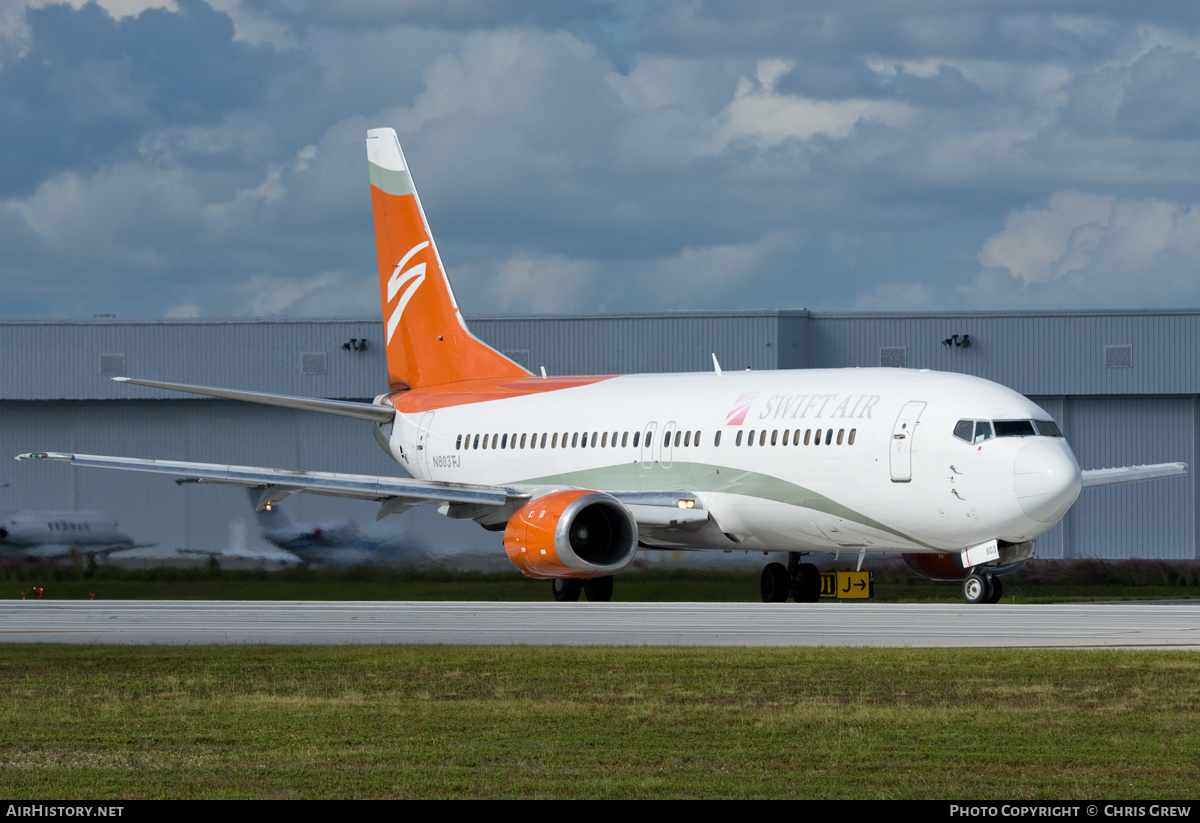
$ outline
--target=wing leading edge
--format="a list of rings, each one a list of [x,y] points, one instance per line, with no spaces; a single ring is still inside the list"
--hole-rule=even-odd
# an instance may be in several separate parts
[[[1082,471],[1082,488],[1086,489],[1187,475],[1187,463],[1166,463],[1152,465],[1086,470]]]
[[[293,396],[204,386],[153,381],[124,377],[112,377],[114,381],[126,384],[202,395],[211,397],[283,407],[363,419],[382,424],[392,423],[396,411],[392,407],[365,403]]]
[[[208,482],[263,489],[257,507],[262,509],[295,493],[308,493],[380,502],[381,506],[377,519],[399,513],[419,504],[468,505],[487,507],[503,507],[510,501],[527,499],[530,495],[511,488],[444,483],[406,478],[288,470],[163,460],[46,452],[34,452],[17,456],[16,460],[43,460],[65,462],[78,466],[157,473]]]

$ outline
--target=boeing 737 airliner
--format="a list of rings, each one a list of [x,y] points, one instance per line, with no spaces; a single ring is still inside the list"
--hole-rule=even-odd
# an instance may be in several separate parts
[[[256,488],[261,509],[300,491],[378,501],[380,519],[422,503],[504,533],[503,549],[525,576],[550,579],[557,600],[610,600],[613,575],[630,565],[639,546],[702,551],[756,550],[788,553],[789,562],[766,565],[760,589],[764,601],[818,600],[820,573],[801,555],[821,552],[869,553],[902,552],[913,569],[934,579],[961,580],[967,602],[997,602],[1002,589],[997,575],[1017,568],[1034,554],[1035,539],[1062,518],[1083,488],[1184,474],[1182,463],[1083,472],[1051,415],[1015,391],[976,377],[920,370],[873,368],[723,373],[715,360],[712,373],[566,377],[535,376],[474,337],[463,322],[394,130],[369,130],[367,145],[390,389],[368,404],[119,378],[133,384],[372,420],[376,441],[411,477],[381,477],[56,453],[34,453],[20,456],[90,466],[154,472]]]

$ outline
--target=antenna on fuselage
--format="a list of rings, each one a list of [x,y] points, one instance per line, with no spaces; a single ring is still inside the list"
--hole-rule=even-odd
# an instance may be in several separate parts
[[[722,370],[715,354],[716,353],[712,353],[712,358],[715,372],[718,376],[722,374]]]
[[[541,366],[540,369],[541,376],[543,379],[547,379],[547,372],[545,366]]]

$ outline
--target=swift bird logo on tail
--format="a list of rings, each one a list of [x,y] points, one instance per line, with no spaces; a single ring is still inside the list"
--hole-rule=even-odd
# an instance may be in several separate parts
[[[387,288],[387,301],[389,305],[403,287],[404,291],[396,307],[388,317],[386,329],[386,340],[390,343],[407,305],[426,278],[426,262],[421,262],[407,269],[403,269],[416,254],[430,245],[429,241],[424,241],[411,248],[395,267],[388,281]]]

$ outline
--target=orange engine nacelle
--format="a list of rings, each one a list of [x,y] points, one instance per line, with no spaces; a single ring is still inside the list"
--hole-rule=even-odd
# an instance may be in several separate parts
[[[937,581],[958,581],[965,580],[969,572],[962,567],[960,554],[952,552],[944,553],[903,553],[903,558],[910,569],[925,578]]]
[[[532,578],[591,578],[611,575],[624,569],[633,559],[638,545],[637,525],[630,511],[615,498],[603,493],[585,490],[567,490],[548,494],[527,503],[508,521],[504,536],[504,547],[510,561],[525,575]]]

